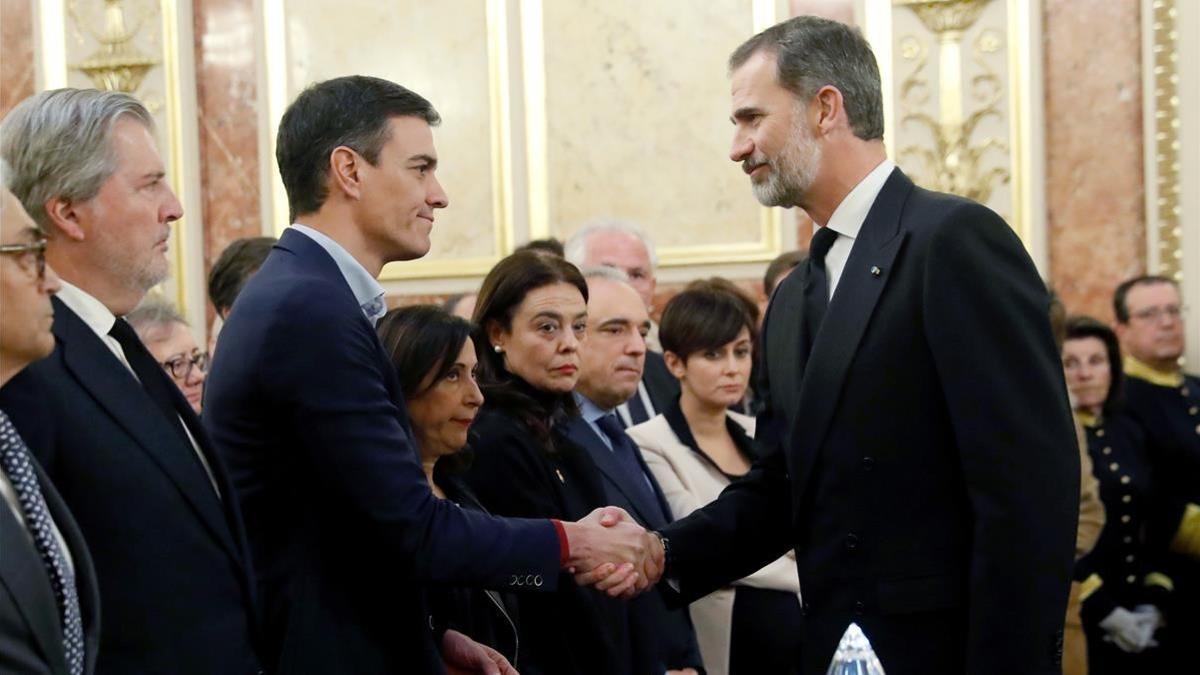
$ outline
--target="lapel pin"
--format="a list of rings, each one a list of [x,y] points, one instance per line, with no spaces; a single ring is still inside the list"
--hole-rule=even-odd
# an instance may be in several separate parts
[[[556,468],[555,472],[561,483],[565,484],[565,478],[561,470]]]
[[[871,275],[875,277],[880,277],[882,273],[881,267],[876,266],[872,266],[870,270]]]

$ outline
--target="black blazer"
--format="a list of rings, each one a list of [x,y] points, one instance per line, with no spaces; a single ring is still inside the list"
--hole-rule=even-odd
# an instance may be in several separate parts
[[[223,497],[219,499],[193,448],[184,441],[131,373],[85,323],[62,302],[54,298],[56,347],[51,356],[24,369],[0,391],[0,408],[6,410],[66,502],[87,539],[99,582],[103,626],[97,673],[256,673],[261,669],[256,647],[258,623],[251,569],[236,499],[223,465],[191,409],[173,384],[166,385],[207,460]]]
[[[670,372],[665,363],[664,357],[655,351],[646,350],[642,381],[645,386],[655,408],[655,413],[663,413],[680,395],[680,383]]]
[[[768,454],[712,504],[665,529],[683,599],[698,597],[795,548],[806,615],[801,642],[807,673],[824,673],[839,638],[854,620],[872,641],[888,674],[1057,674],[1078,510],[1079,458],[1058,354],[1048,326],[1046,290],[1019,239],[997,214],[966,199],[922,190],[895,169],[875,201],[858,235],[807,362],[800,350],[805,273],[789,274],[775,294],[765,321],[766,407],[756,434]]]
[[[670,509],[654,476],[645,464],[640,451],[634,453],[644,475],[648,478],[657,503],[658,511],[645,502],[643,491],[635,489],[629,482],[644,480],[639,476],[629,476],[615,460],[613,453],[582,416],[571,419],[565,428],[566,437],[576,445],[586,450],[601,474],[607,503],[622,508],[647,529],[660,529],[673,519]],[[659,589],[654,589],[630,601],[630,617],[634,641],[648,641],[650,649],[656,649],[659,657],[655,672],[663,672],[691,667],[703,672],[703,662],[693,627],[686,609],[668,609]],[[658,513],[666,514],[665,521]]]
[[[432,630],[422,588],[427,582],[509,589],[533,574],[546,578],[548,591],[558,582],[559,541],[551,522],[506,520],[464,510],[432,495],[421,467],[393,365],[333,259],[321,246],[299,231],[288,230],[241,293],[224,328],[206,386],[204,420],[228,465],[244,512],[264,603],[266,643],[283,673],[441,673],[439,636]]]
[[[465,477],[481,501],[492,513],[509,516],[554,518],[571,522],[608,503],[599,473],[586,451],[570,442],[557,428],[553,433],[554,451],[549,451],[536,440],[530,429],[507,413],[487,404],[475,421],[474,432],[478,436],[473,462]],[[627,603],[575,585],[570,575],[563,571],[556,593],[548,595],[522,595],[518,597],[522,639],[520,672],[524,675],[628,675],[653,672],[654,653],[631,640]]]
[[[4,499],[0,497],[0,672],[68,675],[59,611],[45,567],[25,528],[16,518]],[[90,554],[72,515],[35,460],[34,469],[50,514],[65,541],[73,562],[85,641],[85,675],[94,672],[100,633],[100,615],[98,589]]]

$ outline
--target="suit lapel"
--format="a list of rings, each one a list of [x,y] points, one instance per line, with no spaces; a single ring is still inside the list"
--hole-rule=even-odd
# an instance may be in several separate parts
[[[793,456],[793,466],[798,467],[795,483],[794,502],[798,504],[807,486],[813,463],[822,444],[837,404],[846,374],[876,306],[887,284],[906,235],[899,227],[900,213],[914,185],[897,168],[886,182],[867,215],[817,334],[800,383],[798,402],[789,435]]]
[[[635,510],[635,516],[640,522],[649,527],[660,527],[666,523],[653,523],[654,518],[649,517],[650,511],[647,505],[643,503],[636,491],[627,486],[627,479],[612,451],[599,439],[586,421],[580,416],[569,422],[567,433],[569,439],[586,450],[608,482],[613,485]]]
[[[26,532],[4,500],[0,497],[0,585],[5,586],[36,639],[39,647],[54,673],[67,673],[63,645],[63,636],[57,606],[45,568]]]
[[[94,332],[64,304],[54,298],[55,308],[54,330],[65,367],[76,380],[110,416],[118,424],[122,427],[173,482],[216,538],[240,561],[241,554],[234,542],[221,503],[197,458],[190,456],[193,450],[182,446],[179,436],[133,376],[117,359]],[[219,464],[213,464],[212,471],[219,473]],[[233,498],[233,492],[225,492],[227,500]],[[202,436],[197,438],[198,445],[204,441]],[[227,483],[222,489],[231,490]],[[213,459],[209,452],[205,458]]]

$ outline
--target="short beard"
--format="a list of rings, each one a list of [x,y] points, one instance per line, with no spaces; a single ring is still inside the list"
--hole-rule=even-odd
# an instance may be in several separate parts
[[[166,258],[155,253],[139,258],[138,253],[129,249],[124,243],[109,237],[106,230],[100,229],[101,233],[96,247],[99,253],[98,266],[111,278],[132,291],[144,294],[167,279],[169,275],[169,263]]]
[[[769,169],[767,179],[751,184],[756,198],[765,206],[781,206],[788,207],[804,204],[806,195],[815,181],[822,157],[821,147],[816,143],[814,136],[809,133],[804,123],[803,110],[798,110],[795,117],[800,121],[793,126],[786,145],[775,159],[763,158]]]

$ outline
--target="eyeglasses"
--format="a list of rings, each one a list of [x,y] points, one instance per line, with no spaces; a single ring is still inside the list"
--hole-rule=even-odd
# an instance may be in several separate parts
[[[33,242],[21,244],[0,245],[0,253],[15,256],[19,265],[27,272],[33,271],[38,282],[45,281],[46,260],[45,253],[47,246],[47,240],[42,237]]]
[[[210,358],[208,353],[196,350],[192,353],[190,357],[181,355],[161,363],[165,370],[178,380],[183,380],[190,376],[193,368],[197,369],[202,373],[207,373]]]
[[[1169,317],[1173,320],[1179,319],[1186,314],[1188,307],[1179,305],[1166,305],[1164,306],[1152,307],[1136,311],[1130,314],[1131,318],[1143,321],[1158,322],[1165,316]]]

